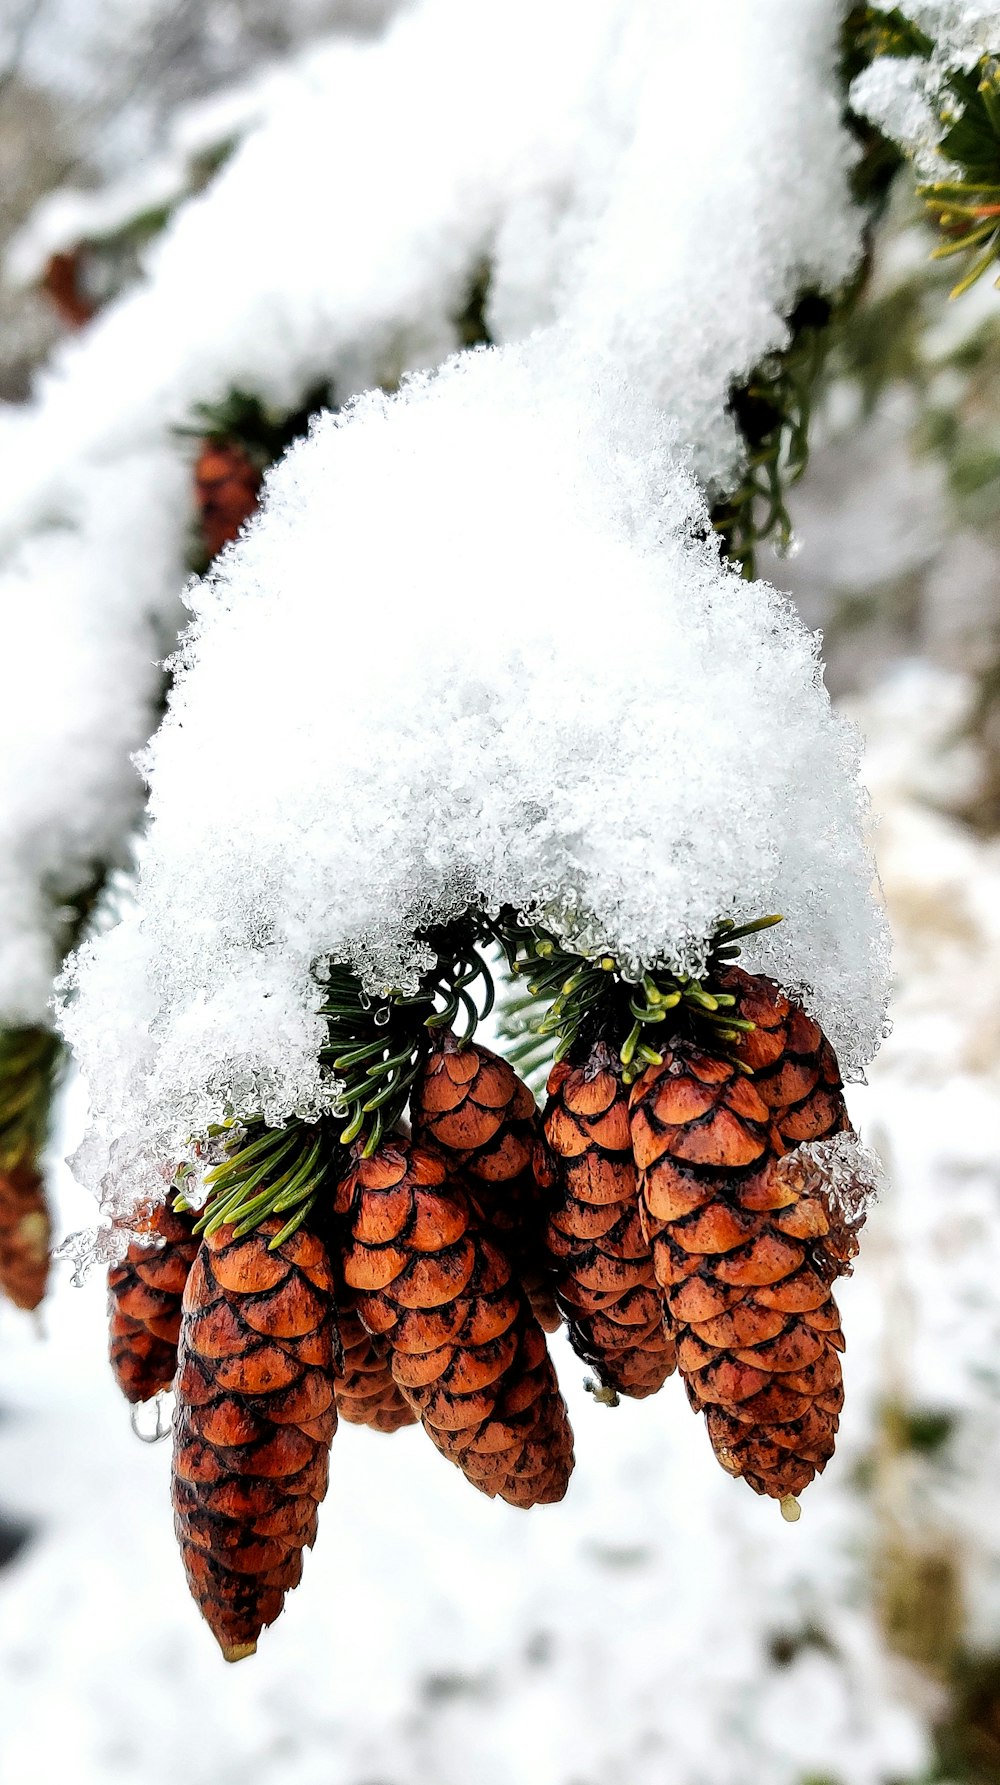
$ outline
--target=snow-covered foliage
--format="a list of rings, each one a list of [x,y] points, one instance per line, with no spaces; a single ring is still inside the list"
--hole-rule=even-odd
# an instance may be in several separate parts
[[[111,177],[161,148],[172,111],[192,98],[240,80],[267,60],[276,60],[321,33],[339,28],[358,33],[378,29],[401,0],[7,0],[0,22],[0,62],[35,90],[50,96],[68,127],[79,160]]]
[[[90,953],[66,1026],[88,1071],[103,1144],[127,1187],[224,1112],[313,1113],[336,1095],[320,1075],[317,957],[353,959],[374,984],[406,984],[421,964],[413,930],[477,899],[535,910],[574,943],[695,969],[717,920],[782,910],[782,943],[760,946],[756,957],[811,1000],[851,1063],[869,1057],[882,1026],[883,940],[871,900],[850,739],[831,721],[810,641],[778,599],[720,569],[697,484],[726,489],[740,470],[727,393],[788,336],[784,317],[802,286],[836,287],[851,271],[858,248],[832,64],[836,9],[826,4],[726,7],[727,68],[712,53],[721,21],[640,0],[607,6],[482,9],[478,55],[451,0],[425,0],[380,46],[332,48],[321,79],[248,142],[205,197],[180,215],[142,290],[96,327],[48,382],[37,426],[59,431],[65,456],[94,453],[160,431],[179,406],[244,382],[285,403],[320,372],[344,395],[448,351],[462,299],[485,256],[491,265],[489,328],[501,340],[540,328],[529,348],[481,354],[321,426],[272,478],[264,520],[193,600],[200,619],[185,652],[184,692],[152,757],[156,822],[132,919]],[[219,266],[222,288],[208,312],[190,266]],[[671,171],[685,139],[700,147],[683,183]],[[671,109],[661,99],[679,61],[688,73]],[[101,414],[96,393],[113,380],[121,401]],[[383,143],[412,140],[402,164]],[[242,228],[251,189],[258,229]]]
[[[540,908],[564,935],[638,959],[697,965],[715,921],[779,908],[787,923],[755,957],[808,996],[854,1064],[869,1056],[882,1027],[883,943],[870,895],[850,739],[830,718],[811,642],[777,598],[720,570],[703,498],[734,487],[743,465],[728,393],[789,337],[785,318],[803,289],[835,290],[852,273],[859,247],[834,65],[839,8],[826,0],[691,8],[675,0],[560,0],[468,9],[462,0],[421,0],[379,41],[334,41],[310,54],[206,193],[184,206],[150,258],[147,280],[65,349],[46,376],[5,478],[8,537],[45,527],[89,465],[119,474],[119,527],[131,552],[161,519],[137,470],[143,454],[166,450],[193,406],[243,386],[288,409],[322,379],[340,400],[448,356],[471,288],[489,266],[488,328],[505,347],[322,426],[273,479],[265,519],[200,593],[182,703],[152,757],[157,819],[133,921],[95,951],[67,1026],[87,1064],[108,1143],[142,1132],[149,1159],[226,1109],[313,1112],[334,1092],[319,1079],[316,956],[347,954],[381,984],[414,972],[413,926],[477,897]],[[0,1008],[37,1018],[58,921],[39,889],[69,895],[83,863],[115,855],[111,833],[138,804],[128,753],[151,727],[149,641],[135,637],[118,715],[91,722],[94,688],[68,689],[45,758],[62,766],[44,830],[23,826],[16,787],[0,801],[0,837],[19,910],[37,913],[35,933],[0,934]],[[77,556],[62,592],[94,650],[119,619],[98,595],[85,515],[68,523]],[[166,629],[175,611],[178,577],[149,559],[144,607]],[[116,588],[132,573],[102,548],[98,576]],[[16,620],[30,589],[11,577],[2,593]],[[45,658],[26,659],[26,701]]]
[[[930,37],[934,48],[928,57],[880,55],[851,83],[851,106],[912,156],[924,178],[941,177],[946,170],[936,150],[946,128],[946,117],[954,117],[956,108],[947,93],[949,77],[957,71],[971,69],[985,55],[1000,52],[1000,16],[993,0],[908,0],[899,10]],[[874,0],[879,10],[894,11],[894,0]]]
[[[658,414],[606,368],[599,383],[549,341],[470,356],[390,399],[369,396],[341,418],[325,418],[271,475],[265,515],[202,588],[171,713],[150,753],[153,822],[134,912],[89,951],[66,1023],[113,1144],[137,1137],[150,1168],[231,1105],[238,1115],[314,1113],[337,1089],[320,1075],[322,985],[311,967],[326,954],[358,964],[372,988],[411,985],[425,958],[413,932],[461,914],[471,901],[532,911],[573,944],[636,964],[698,969],[717,921],[781,910],[786,921],[752,955],[806,995],[851,1064],[870,1057],[881,1029],[883,937],[871,898],[872,865],[861,844],[853,736],[831,715],[811,639],[782,598],[720,566],[702,500]]]

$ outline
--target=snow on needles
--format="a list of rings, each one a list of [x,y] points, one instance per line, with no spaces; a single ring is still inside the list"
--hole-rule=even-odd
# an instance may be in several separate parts
[[[84,1169],[131,1191],[220,1115],[314,1113],[333,1097],[320,1072],[322,986],[312,968],[327,953],[357,963],[372,988],[409,985],[423,964],[414,929],[459,914],[473,899],[537,909],[564,938],[632,960],[697,968],[717,920],[780,910],[787,921],[750,955],[806,995],[850,1061],[870,1055],[881,1027],[882,932],[861,832],[853,734],[831,712],[810,637],[785,599],[720,564],[702,496],[658,410],[616,373],[578,357],[573,341],[542,335],[527,347],[483,351],[321,420],[271,475],[262,516],[198,590],[169,714],[149,754],[152,824],[133,911],[80,957],[65,1025],[88,1079],[98,1127]]]
[[[924,179],[940,179],[948,172],[938,149],[947,119],[955,114],[955,99],[948,91],[949,76],[959,71],[972,69],[984,55],[1000,53],[1000,17],[995,0],[908,0],[899,10],[931,38],[934,47],[929,57],[884,55],[876,58],[852,83],[850,94],[852,108],[913,156],[918,173]],[[892,0],[875,0],[879,10],[894,11]]]
[[[183,467],[192,451],[176,434],[199,403],[222,400],[235,386],[292,411],[315,384],[330,380],[338,399],[441,361],[459,344],[455,321],[484,265],[490,272],[488,320],[493,339],[511,342],[564,318],[670,413],[702,479],[719,489],[740,476],[739,443],[726,404],[730,386],[787,339],[785,316],[802,288],[834,289],[849,273],[857,251],[857,223],[846,196],[850,142],[840,123],[833,48],[840,9],[829,0],[721,0],[711,9],[662,0],[421,0],[376,42],[328,41],[268,81],[268,112],[205,192],[182,207],[150,255],[145,280],[59,352],[4,457],[0,526],[7,541],[46,530],[55,514],[68,532],[60,593],[30,568],[0,577],[0,606],[37,605],[36,634],[56,651],[65,609],[88,640],[75,678],[61,671],[58,713],[48,699],[49,651],[24,647],[18,659],[24,702],[49,718],[43,738],[32,727],[0,751],[0,861],[17,864],[16,926],[0,919],[0,1020],[45,1020],[45,971],[64,926],[51,898],[82,890],[97,863],[121,855],[140,793],[129,757],[156,725],[158,688],[144,631],[135,626],[130,653],[119,620],[128,590],[168,637],[175,622],[180,574],[155,548],[174,495],[158,496],[134,467],[151,451]],[[75,499],[81,475],[101,467],[120,485],[122,518],[115,552]],[[94,682],[89,657],[103,636],[117,675]],[[19,782],[47,778],[41,808],[25,816]]]

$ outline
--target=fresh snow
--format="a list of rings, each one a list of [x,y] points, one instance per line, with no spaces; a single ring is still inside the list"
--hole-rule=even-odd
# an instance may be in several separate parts
[[[102,1150],[117,1185],[141,1195],[145,1176],[222,1116],[313,1114],[336,1099],[337,1080],[321,1078],[323,984],[312,967],[326,955],[355,962],[371,990],[412,987],[426,959],[414,932],[461,914],[470,902],[534,912],[565,940],[635,967],[656,962],[697,972],[716,924],[779,911],[786,921],[748,947],[747,959],[806,996],[850,1068],[870,1057],[882,1030],[886,946],[863,835],[854,734],[833,714],[819,674],[815,643],[787,601],[720,564],[701,497],[658,414],[608,369],[600,378],[548,338],[526,349],[483,352],[320,422],[271,475],[263,516],[199,589],[169,717],[148,755],[152,818],[133,910],[83,954],[64,1021],[90,1088]]]
[[[0,580],[4,615],[32,600],[40,633],[56,637],[61,617],[44,577],[26,579],[18,566],[57,520],[68,545],[60,595],[89,639],[113,638],[119,673],[99,708],[83,652],[78,686],[68,680],[36,770],[26,743],[0,757],[0,853],[18,882],[19,928],[0,925],[0,1016],[45,1020],[46,966],[64,931],[51,889],[62,899],[100,859],[120,859],[140,794],[129,758],[155,727],[159,685],[137,627],[131,653],[122,647],[117,600],[147,557],[140,600],[152,624],[168,635],[175,623],[180,576],[146,548],[165,523],[135,467],[147,451],[190,461],[191,446],[176,435],[195,407],[241,385],[280,407],[294,408],[317,381],[331,380],[338,399],[441,361],[458,345],[455,322],[485,261],[491,265],[490,329],[508,342],[560,321],[588,342],[596,379],[605,364],[635,381],[669,416],[701,479],[721,489],[740,475],[736,436],[725,407],[730,384],[786,339],[784,315],[802,286],[836,287],[850,272],[859,244],[844,177],[853,150],[840,125],[832,62],[838,9],[830,0],[773,0],[752,9],[732,0],[710,12],[670,0],[522,0],[470,9],[464,0],[422,0],[372,43],[336,38],[308,50],[273,85],[266,115],[204,193],[184,204],[151,252],[144,281],[57,354],[4,462],[2,532],[17,562]],[[95,548],[93,523],[75,504],[79,478],[100,465],[120,486],[122,553]],[[43,825],[25,825],[17,782],[27,772],[50,777]],[[20,657],[23,702],[45,705],[46,656]]]

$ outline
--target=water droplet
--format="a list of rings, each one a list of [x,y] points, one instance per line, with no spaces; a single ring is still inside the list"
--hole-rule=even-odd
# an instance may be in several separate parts
[[[148,1444],[158,1443],[169,1435],[171,1428],[171,1422],[167,1402],[169,1398],[166,1392],[160,1392],[150,1402],[134,1404],[130,1408],[130,1422],[134,1435],[142,1442]],[[148,1428],[147,1417],[150,1411],[154,1412],[155,1424],[152,1428]]]

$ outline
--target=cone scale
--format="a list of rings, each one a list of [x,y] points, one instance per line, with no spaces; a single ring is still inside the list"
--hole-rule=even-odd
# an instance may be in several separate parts
[[[335,1384],[338,1413],[347,1422],[388,1434],[417,1423],[417,1417],[394,1382],[387,1349],[384,1343],[368,1332],[350,1300],[338,1297],[338,1320],[343,1356],[342,1366],[336,1373]]]

